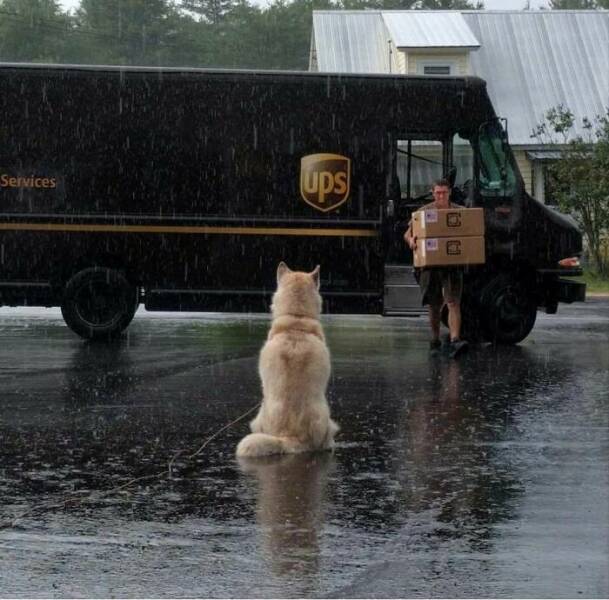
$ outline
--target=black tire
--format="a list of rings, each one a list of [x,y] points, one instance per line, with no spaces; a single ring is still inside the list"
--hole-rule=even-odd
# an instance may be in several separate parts
[[[124,274],[117,270],[103,267],[91,267],[83,270],[74,275],[65,285],[61,308],[63,317],[67,325],[77,334],[86,339],[114,339],[131,323],[139,304],[139,290],[127,280]]]
[[[496,344],[517,344],[527,337],[535,324],[537,312],[537,305],[531,293],[531,287],[509,275],[499,275],[489,282],[484,288],[481,295],[481,323],[485,339]]]

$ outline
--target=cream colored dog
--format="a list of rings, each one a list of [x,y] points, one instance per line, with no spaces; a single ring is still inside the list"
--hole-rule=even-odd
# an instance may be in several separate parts
[[[249,457],[332,449],[338,426],[332,421],[325,393],[330,374],[330,357],[319,318],[321,311],[321,298],[319,294],[319,265],[312,273],[293,272],[282,261],[277,268],[277,289],[274,295],[271,308],[273,319],[270,331],[259,356],[259,371],[263,392],[262,404],[256,417],[250,423],[252,433],[241,440],[237,448],[237,456]]]

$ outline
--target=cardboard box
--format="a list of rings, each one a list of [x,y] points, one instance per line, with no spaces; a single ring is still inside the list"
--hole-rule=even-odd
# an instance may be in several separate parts
[[[484,212],[482,208],[453,208],[449,209],[427,209],[414,212],[412,216],[413,235],[421,239],[451,236],[455,237],[470,236],[483,236],[485,232],[484,219]]]
[[[483,236],[467,236],[465,237],[443,237],[419,239],[414,254],[414,267],[449,266],[484,264],[485,260],[485,242]]]

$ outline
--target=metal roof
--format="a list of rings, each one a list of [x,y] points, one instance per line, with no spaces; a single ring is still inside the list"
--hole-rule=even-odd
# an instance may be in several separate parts
[[[389,48],[390,36],[378,12],[356,11],[339,11],[327,12],[313,11],[313,33],[318,67],[318,71],[357,73],[386,73],[397,71],[396,64],[390,64],[390,53]]]
[[[541,122],[547,110],[560,104],[570,109],[576,117],[575,133],[585,133],[581,128],[581,118],[603,114],[609,105],[609,11],[547,11],[428,11],[426,18],[440,23],[446,14],[460,14],[480,45],[479,50],[470,53],[471,73],[487,80],[489,94],[498,115],[508,118],[510,142],[515,145],[532,145],[540,143],[531,137],[532,129]],[[313,22],[319,71],[358,72],[390,72],[388,42],[394,35],[387,25],[390,21],[394,29],[405,11],[314,11]],[[395,73],[395,63],[390,70]]]
[[[556,160],[561,158],[562,154],[561,150],[543,150],[539,151],[527,151],[526,154],[530,159],[539,161],[550,160]]]
[[[385,11],[380,14],[395,45],[401,48],[409,48],[428,49],[442,47],[477,49],[480,45],[460,12],[438,11],[406,10],[404,11]]]

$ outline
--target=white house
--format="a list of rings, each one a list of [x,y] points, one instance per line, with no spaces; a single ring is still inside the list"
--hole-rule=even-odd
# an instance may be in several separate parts
[[[486,79],[489,94],[498,116],[507,118],[509,138],[528,191],[540,200],[545,201],[544,164],[557,156],[556,148],[541,144],[531,135],[534,128],[541,123],[547,110],[560,104],[569,108],[577,118],[574,133],[581,133],[581,118],[603,114],[609,106],[609,11],[599,10],[577,11],[405,11],[364,10],[360,11],[314,11],[309,70],[324,72],[474,75]]]

